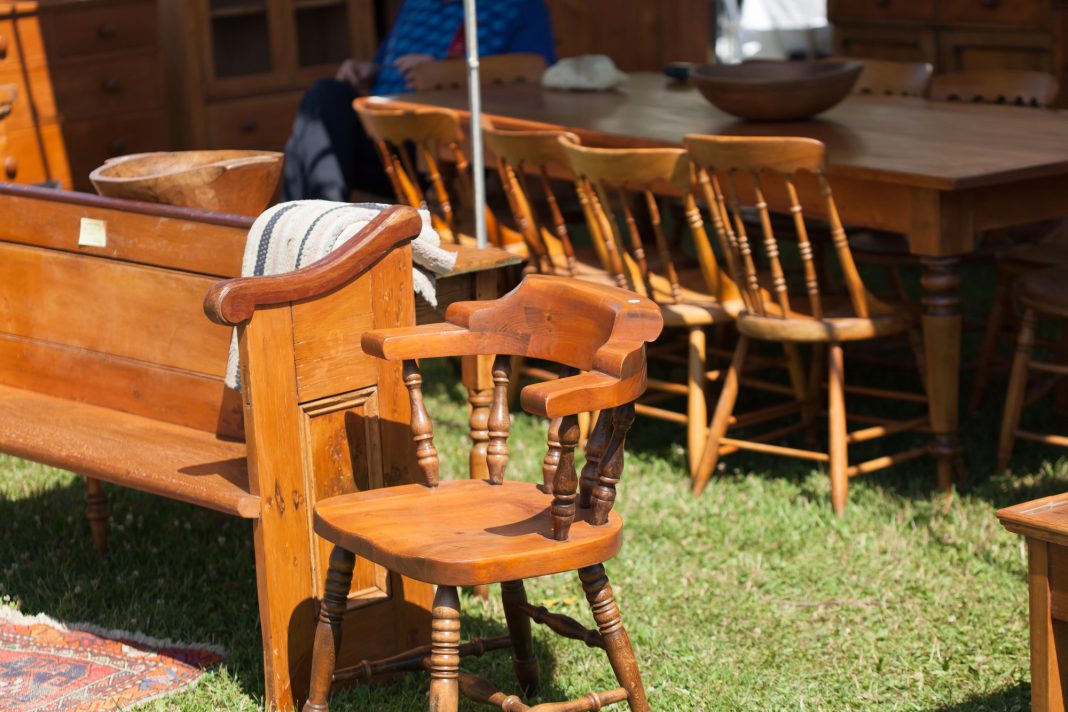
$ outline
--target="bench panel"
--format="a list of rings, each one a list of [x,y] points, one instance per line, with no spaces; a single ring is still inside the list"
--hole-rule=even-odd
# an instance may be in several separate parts
[[[246,238],[253,219],[180,208],[106,199],[78,193],[66,193],[23,186],[0,185],[0,240],[20,243],[228,278],[239,276]],[[82,217],[103,220],[106,224],[107,245],[103,247],[79,247],[78,241]]]
[[[260,499],[249,492],[245,444],[218,439],[207,433],[126,413],[0,385],[0,451],[86,476],[247,518],[260,517]]]
[[[67,346],[0,334],[0,383],[37,392],[118,410],[185,426],[239,440],[244,440],[243,415],[240,394],[226,388],[221,379]]]
[[[0,300],[0,332],[107,353],[217,377],[224,376],[231,329],[211,323],[202,312],[203,297],[215,280],[209,277],[14,244],[0,242],[0,284],[5,285]]]

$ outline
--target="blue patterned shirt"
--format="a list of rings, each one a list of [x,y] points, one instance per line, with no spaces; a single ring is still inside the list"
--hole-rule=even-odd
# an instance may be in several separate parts
[[[373,87],[373,95],[392,94],[408,91],[402,74],[393,63],[404,55],[416,53],[428,54],[437,59],[451,58],[450,50],[455,49],[457,38],[463,39],[463,3],[459,0],[405,0],[398,14],[395,24],[375,56],[379,71]],[[478,0],[477,7],[479,53],[484,56],[506,53],[525,52],[542,54],[550,65],[556,60],[550,17],[544,0]]]

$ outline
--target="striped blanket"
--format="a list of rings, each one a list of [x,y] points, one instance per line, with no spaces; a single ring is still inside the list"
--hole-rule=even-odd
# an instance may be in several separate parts
[[[242,266],[242,277],[282,274],[305,267],[327,255],[356,234],[388,205],[371,203],[350,204],[319,200],[305,200],[282,203],[268,209],[257,218],[248,235]],[[433,306],[437,305],[434,276],[449,272],[455,264],[456,254],[440,248],[440,238],[431,226],[429,212],[420,209],[423,225],[422,233],[412,242],[413,266],[413,284],[415,291]],[[230,388],[240,390],[239,352],[235,330],[231,343],[225,381]]]

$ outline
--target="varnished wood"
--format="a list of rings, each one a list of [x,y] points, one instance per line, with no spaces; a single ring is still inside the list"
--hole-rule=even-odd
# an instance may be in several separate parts
[[[923,62],[902,62],[863,58],[859,60],[863,63],[864,67],[852,90],[854,93],[908,97],[921,97],[926,96],[933,69],[931,64]]]
[[[933,101],[952,101],[1044,107],[1055,103],[1059,89],[1056,77],[1047,73],[1016,70],[976,70],[943,74],[932,78],[929,95]]]
[[[188,207],[256,217],[268,206],[276,192],[282,169],[282,154],[277,152],[228,150],[213,151],[160,152],[130,155],[110,160],[88,175],[98,193],[105,196]]]
[[[626,698],[634,710],[648,710],[634,657],[601,563],[615,555],[621,545],[622,521],[612,509],[623,468],[625,436],[634,418],[633,401],[645,387],[645,347],[659,335],[663,322],[655,303],[624,290],[558,277],[531,275],[503,299],[452,304],[445,324],[378,330],[363,335],[363,351],[388,361],[404,361],[412,402],[412,426],[418,449],[424,450],[430,428],[419,390],[415,359],[494,354],[492,404],[487,420],[488,479],[450,479],[353,493],[318,502],[314,510],[315,532],[335,545],[401,574],[437,585],[431,649],[423,664],[431,673],[429,709],[456,712],[459,694],[507,710],[589,710]],[[622,688],[608,693],[591,693],[581,700],[528,707],[518,697],[506,695],[482,678],[458,672],[460,654],[459,607],[455,587],[500,582],[518,681],[528,695],[538,686],[538,667],[530,631],[531,620],[605,650]],[[526,387],[520,400],[527,411],[559,421],[551,428],[550,454],[542,463],[552,485],[506,481],[509,355],[551,360],[565,367],[563,377]],[[578,569],[600,632],[587,631],[574,621],[528,604],[523,579]],[[578,414],[599,409],[606,436],[603,456],[594,468],[592,489],[580,505],[574,452],[578,439]],[[412,654],[391,660],[360,664],[355,675],[408,668]],[[335,665],[329,651],[316,652],[313,679],[324,680]]]
[[[394,206],[383,211],[372,220],[361,233],[321,260],[298,271],[294,274],[227,280],[214,285],[205,298],[204,309],[209,318],[220,324],[235,325],[248,320],[256,308],[298,301],[333,289],[365,271],[377,262],[390,250],[415,238],[421,229],[421,221],[416,211],[400,206]]]
[[[105,553],[107,549],[107,524],[110,513],[107,496],[100,481],[92,478],[86,478],[86,508],[85,515],[90,527],[92,541],[94,549],[99,553]]]
[[[313,670],[309,688],[308,699],[303,707],[303,712],[323,712],[328,709],[328,701],[332,680],[332,672],[335,668],[341,641],[342,625],[348,602],[348,595],[356,559],[352,553],[336,545],[332,551],[319,613],[314,642],[314,655],[328,660],[329,664]]]
[[[531,53],[509,53],[482,57],[479,62],[480,82],[483,86],[503,84],[539,83],[547,65],[543,55]],[[466,87],[468,70],[466,59],[428,61],[421,63],[412,68],[411,79],[413,88],[417,91]]]
[[[856,267],[825,172],[824,145],[804,138],[690,136],[686,137],[686,145],[700,175],[705,202],[718,218],[714,222],[721,247],[728,255],[745,307],[737,316],[736,324],[743,337],[784,342],[788,352],[796,352],[799,341],[827,344],[829,381],[829,450],[825,452],[785,447],[758,440],[748,441],[724,437],[737,389],[725,386],[720,398],[726,401],[717,408],[701,460],[693,475],[695,492],[700,492],[712,474],[722,450],[746,449],[829,462],[833,510],[840,515],[845,509],[849,474],[860,474],[916,457],[915,451],[871,460],[852,469],[848,466],[844,368],[841,343],[847,341],[910,333],[918,321],[915,311],[906,305],[892,305],[875,298],[865,286]],[[845,298],[825,298],[806,226],[798,178],[805,173],[815,176],[829,221],[831,247],[845,291]],[[792,237],[797,243],[803,268],[797,277],[783,269],[780,253],[781,228],[774,226],[765,193],[777,189],[786,194],[792,221]],[[804,375],[799,366],[791,369],[791,393],[804,418],[802,426],[811,427],[812,413]],[[728,378],[736,385],[747,347],[740,342]],[[755,209],[760,227],[749,228],[742,208]],[[750,182],[752,199],[746,203],[738,184],[743,180]],[[906,422],[880,432],[885,436],[908,429]],[[768,265],[770,278],[758,271],[756,264]],[[866,439],[877,434],[869,430],[862,435]]]
[[[34,188],[3,185],[0,194],[7,216],[0,237],[8,279],[1,280],[0,339],[0,406],[5,424],[0,450],[91,477],[87,507],[96,546],[102,546],[107,505],[100,492],[101,481],[122,485],[253,520],[260,626],[264,644],[265,696],[272,708],[288,710],[303,702],[308,676],[316,599],[329,548],[311,535],[308,507],[321,497],[405,482],[416,467],[408,427],[408,401],[399,364],[386,364],[361,354],[355,333],[343,364],[324,375],[324,350],[347,342],[336,334],[359,322],[363,329],[414,324],[410,249],[405,244],[418,229],[385,240],[385,248],[356,270],[334,262],[334,275],[319,272],[319,287],[287,292],[284,284],[274,283],[281,301],[255,309],[239,329],[245,398],[222,385],[230,330],[203,318],[203,295],[218,278],[238,275],[250,219]],[[397,647],[426,635],[430,606],[430,588],[364,561],[357,562],[344,625],[352,633],[338,655],[341,662],[396,653]],[[83,218],[99,220],[104,246],[78,245]],[[36,299],[31,308],[21,308],[26,297]]]

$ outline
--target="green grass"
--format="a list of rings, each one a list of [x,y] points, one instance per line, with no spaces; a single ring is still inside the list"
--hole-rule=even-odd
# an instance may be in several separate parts
[[[827,475],[802,462],[756,456],[732,456],[700,500],[688,495],[682,428],[638,419],[618,504],[627,522],[624,552],[606,565],[638,654],[651,703],[656,710],[1027,710],[1029,690],[1025,556],[1020,540],[1001,529],[993,512],[997,507],[1068,489],[1068,470],[1058,451],[1021,443],[1012,474],[993,473],[993,443],[1005,382],[996,380],[983,413],[962,423],[970,478],[947,509],[934,491],[933,465],[926,459],[853,481],[846,516],[831,516]],[[0,597],[24,612],[141,631],[152,636],[216,643],[229,650],[229,660],[194,689],[151,705],[148,710],[254,710],[262,707],[262,671],[250,526],[193,507],[112,487],[111,555],[99,557],[90,550],[79,477],[12,458],[0,458]],[[603,654],[535,627],[535,638],[546,682],[540,702],[615,686]],[[462,477],[466,460],[466,405],[452,371],[428,368],[430,411],[436,416],[445,472]],[[353,690],[338,697],[334,709],[380,711],[423,709],[427,684],[425,676],[412,674],[386,685]],[[545,425],[520,414],[513,428],[511,478],[538,479]],[[527,584],[532,601],[591,622],[575,576],[557,575]],[[467,635],[499,634],[505,630],[496,587],[487,602],[465,595],[463,626]],[[514,689],[507,652],[464,662],[508,691]],[[870,370],[857,369],[850,380],[871,380]]]

